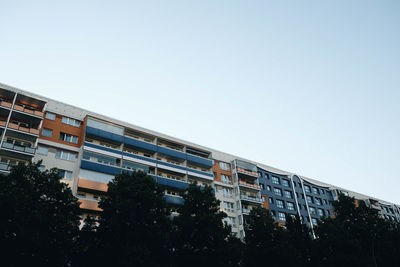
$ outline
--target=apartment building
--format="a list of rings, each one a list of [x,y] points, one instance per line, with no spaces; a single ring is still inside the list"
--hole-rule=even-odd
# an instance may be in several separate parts
[[[126,171],[142,170],[152,176],[156,182],[165,186],[165,199],[173,208],[183,203],[180,193],[191,183],[196,182],[200,185],[209,185],[213,187],[217,198],[221,201],[221,209],[227,213],[226,222],[232,226],[232,231],[241,237],[245,236],[243,225],[246,217],[254,207],[260,206],[269,209],[278,223],[284,226],[287,215],[299,215],[303,222],[313,228],[321,217],[334,216],[332,202],[337,199],[339,193],[350,195],[379,211],[381,216],[391,220],[400,221],[400,206],[381,200],[344,189],[296,174],[288,172],[162,134],[41,96],[0,83],[0,172],[7,174],[11,166],[21,162],[42,160],[42,169],[49,169],[56,167],[61,170],[62,181],[68,184],[81,203],[82,214],[97,214],[102,211],[98,206],[99,198],[107,192],[107,183],[120,173]]]

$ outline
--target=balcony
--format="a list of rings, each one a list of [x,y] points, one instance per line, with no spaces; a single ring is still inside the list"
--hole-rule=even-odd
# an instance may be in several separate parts
[[[184,203],[184,199],[182,197],[178,196],[171,195],[165,194],[163,197],[166,201],[168,204],[179,205],[183,205]]]
[[[92,135],[95,136],[102,138],[106,140],[110,140],[114,141],[119,144],[123,142],[123,138],[124,139],[122,135],[119,135],[115,133],[113,133],[89,126],[86,126],[86,134],[90,136]]]
[[[144,164],[154,167],[156,166],[157,160],[154,159],[154,158],[142,156],[137,154],[131,153],[124,150],[123,155],[123,159],[126,160],[132,161],[137,163]]]
[[[187,160],[190,162],[196,163],[207,167],[210,168],[213,166],[212,161],[212,160],[198,156],[190,154],[187,154]]]
[[[176,158],[184,160],[186,160],[186,154],[178,150],[173,149],[166,147],[160,146],[160,144],[157,148],[159,153]]]
[[[253,178],[258,178],[258,173],[256,172],[247,170],[243,168],[237,167],[237,172],[240,173],[244,174],[248,176],[255,177]]]
[[[187,170],[186,166],[179,162],[174,160],[170,160],[165,158],[162,158],[158,157],[157,167],[167,170],[168,170],[184,174],[186,174]]]
[[[241,194],[240,196],[241,200],[242,200],[255,203],[262,204],[263,202],[262,198],[251,196],[245,194]]]
[[[205,179],[214,181],[214,175],[210,172],[198,171],[200,170],[194,169],[188,166],[188,175]]]
[[[0,171],[5,172],[9,172],[11,168],[11,165],[7,164],[9,163],[0,162]]]
[[[98,202],[94,200],[83,199],[79,199],[79,202],[81,202],[80,206],[79,206],[81,209],[93,211],[101,211],[103,210],[98,207]]]
[[[35,153],[35,149],[30,147],[20,146],[21,145],[16,145],[12,143],[3,142],[3,143],[2,147],[7,149],[24,153],[27,153],[33,155]]]
[[[239,180],[239,186],[241,186],[246,188],[255,190],[259,190],[261,189],[260,185],[252,184],[242,181]]]
[[[21,131],[27,133],[38,136],[39,134],[39,130],[34,128],[31,128],[18,125],[20,124],[9,122],[8,127],[9,128],[15,130]]]
[[[83,159],[81,161],[81,168],[83,169],[92,170],[92,171],[104,173],[112,175],[116,175],[120,173],[121,173],[121,168],[96,162]]]
[[[28,105],[23,104],[19,103],[14,105],[14,110],[19,111],[24,113],[29,114],[34,116],[43,118],[44,113],[43,112]]]
[[[108,185],[105,183],[95,181],[79,178],[78,183],[78,188],[92,191],[96,191],[107,192],[108,190]]]
[[[9,102],[4,100],[0,100],[0,106],[10,109],[11,109],[12,105],[13,104]]]
[[[183,181],[176,179],[153,175],[154,180],[159,184],[166,186],[180,189],[184,190],[187,189],[188,185],[189,184],[185,181]]]
[[[242,208],[242,213],[245,215],[249,215],[251,211],[250,209]]]
[[[157,150],[157,146],[154,144],[153,143],[131,137],[130,137],[126,135],[124,137],[124,141],[126,145],[128,145],[146,150],[147,151],[156,152]]]
[[[104,153],[107,155],[120,157],[121,155],[121,150],[120,150],[97,144],[95,144],[85,141],[84,144],[84,149],[98,153]]]

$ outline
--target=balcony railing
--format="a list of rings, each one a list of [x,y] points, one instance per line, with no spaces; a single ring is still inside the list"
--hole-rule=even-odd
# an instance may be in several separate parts
[[[249,171],[245,169],[238,167],[237,166],[237,171],[248,175],[258,177],[258,173],[256,172]]]
[[[8,163],[0,162],[0,170],[3,171],[10,171],[11,167]]]
[[[31,154],[33,154],[35,153],[35,149],[30,147],[28,147],[17,145],[10,143],[4,142],[2,146],[4,148],[16,151],[23,152]]]
[[[11,108],[12,106],[12,104],[6,101],[2,100],[1,102],[0,100],[0,105],[7,108]]]
[[[240,195],[240,196],[242,200],[245,200],[259,203],[263,203],[263,202],[262,198],[255,197],[243,194]]]
[[[242,208],[242,213],[246,215],[249,215],[251,210],[250,209]]]
[[[8,125],[8,128],[18,130],[29,133],[37,135],[39,135],[39,130],[34,128],[30,128],[17,125],[19,124],[13,123],[10,122]]]
[[[14,106],[14,110],[17,110],[26,113],[41,117],[43,117],[43,112],[34,109],[26,105],[20,104],[15,104]]]
[[[253,188],[255,189],[259,189],[257,190],[261,189],[260,185],[252,184],[242,181],[239,181],[239,185],[241,185],[247,187]]]

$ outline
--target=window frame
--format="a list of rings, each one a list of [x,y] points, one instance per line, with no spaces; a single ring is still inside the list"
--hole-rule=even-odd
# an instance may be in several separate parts
[[[51,138],[53,133],[53,130],[51,129],[46,128],[42,128],[42,135],[41,133],[42,136]],[[45,131],[49,131],[50,133],[50,135],[45,134]]]
[[[56,118],[56,114],[51,112],[46,112],[45,118],[49,120],[50,120],[54,121]]]

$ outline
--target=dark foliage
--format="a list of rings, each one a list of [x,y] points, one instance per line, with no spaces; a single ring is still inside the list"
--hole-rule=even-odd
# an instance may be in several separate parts
[[[186,203],[178,208],[179,215],[173,219],[163,197],[165,190],[144,172],[125,173],[118,175],[108,185],[107,195],[100,201],[100,207],[104,210],[96,218],[88,216],[82,229],[79,230],[80,216],[79,203],[66,184],[61,183],[57,170],[40,172],[40,163],[14,166],[8,176],[0,175],[0,246],[3,266],[147,266],[294,266],[400,266],[400,224],[382,218],[376,209],[371,209],[362,201],[357,202],[352,198],[340,194],[339,201],[334,202],[336,218],[323,218],[315,229],[316,239],[313,239],[309,229],[301,222],[299,217],[287,217],[285,227],[279,226],[267,210],[260,207],[254,208],[245,219],[245,238],[243,242],[231,234],[231,229],[223,220],[227,215],[220,210],[220,202],[216,199],[212,188],[208,186],[202,187],[192,184],[182,195]]]
[[[1,209],[0,224],[0,232],[1,258],[2,266],[68,266],[71,262],[71,253],[74,249],[75,244],[74,240],[79,228],[79,204],[66,184],[60,182],[60,177],[56,169],[43,172],[39,170],[40,163],[32,163],[27,166],[21,164],[12,168],[11,172],[8,176],[0,175],[0,205]]]
[[[143,172],[139,171],[132,174],[125,173],[118,175],[108,185],[107,197],[101,200],[99,207],[103,209],[96,232],[95,249],[97,253],[96,261],[99,266],[165,266],[168,262],[168,244],[170,229],[170,224],[169,211],[163,198],[163,188],[158,184],[149,176]]]
[[[179,215],[174,220],[173,249],[173,266],[205,266],[209,265],[216,266],[237,266],[240,259],[241,247],[242,245],[239,240],[231,235],[231,229],[223,220],[227,215],[220,210],[220,202],[216,199],[211,186],[206,186],[201,188],[195,184],[191,184],[183,196],[185,201],[183,206],[178,208]]]

